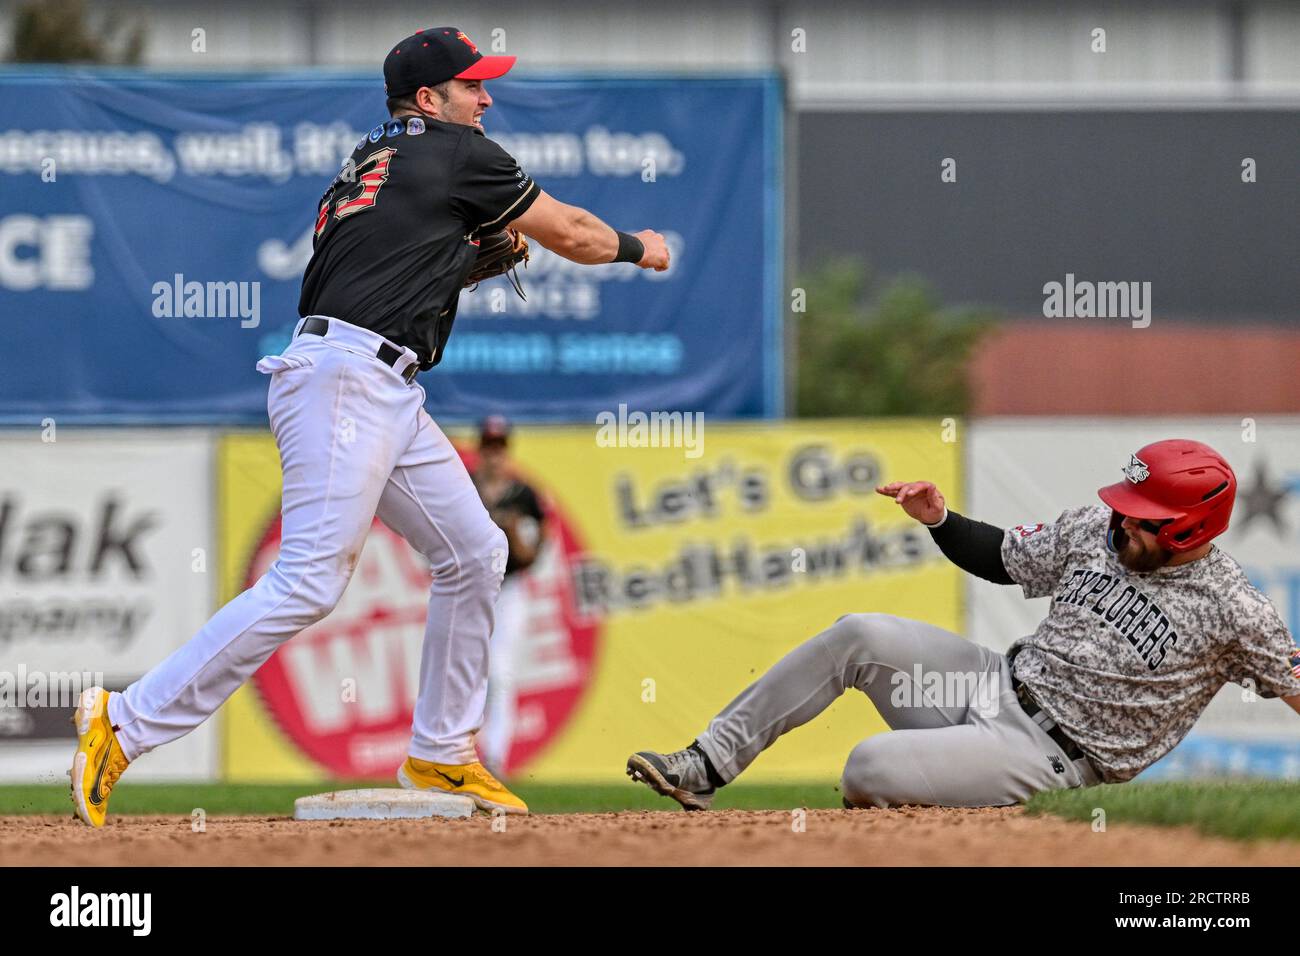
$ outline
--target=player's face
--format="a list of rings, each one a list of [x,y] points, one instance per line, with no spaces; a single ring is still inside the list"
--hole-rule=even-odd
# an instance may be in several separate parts
[[[1117,560],[1129,570],[1141,573],[1153,571],[1165,565],[1173,557],[1173,553],[1168,551],[1159,545],[1155,534],[1141,527],[1138,519],[1126,517],[1120,526],[1124,529],[1126,539],[1123,548],[1117,553]]]
[[[482,81],[454,79],[450,81],[448,102],[439,106],[439,118],[447,122],[478,127],[482,129],[482,115],[494,103]]]
[[[481,467],[488,475],[494,475],[500,472],[505,464],[507,456],[507,450],[504,442],[488,440],[480,444],[480,450]]]

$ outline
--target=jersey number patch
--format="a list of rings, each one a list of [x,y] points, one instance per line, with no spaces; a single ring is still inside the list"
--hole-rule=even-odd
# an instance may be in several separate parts
[[[351,194],[334,202],[333,215],[337,221],[374,206],[380,189],[388,179],[391,159],[397,150],[391,146],[378,150],[367,157],[352,170],[357,179],[357,187]],[[329,218],[332,196],[321,204],[314,232],[317,239],[323,231]]]

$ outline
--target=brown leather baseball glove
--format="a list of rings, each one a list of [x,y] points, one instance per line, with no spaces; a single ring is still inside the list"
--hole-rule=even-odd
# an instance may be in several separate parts
[[[529,245],[525,236],[514,228],[507,229],[481,236],[475,262],[465,282],[465,288],[471,288],[486,279],[505,274],[519,296],[525,298],[522,288],[515,271],[520,262],[526,264],[529,258]]]

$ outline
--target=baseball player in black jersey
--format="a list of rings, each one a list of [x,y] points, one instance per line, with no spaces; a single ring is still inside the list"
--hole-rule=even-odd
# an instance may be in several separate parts
[[[929,481],[894,482],[877,489],[926,526],[945,556],[972,575],[1003,585],[1020,584],[1027,598],[1053,596],[1048,616],[1003,655],[926,623],[878,613],[850,614],[794,649],[729,704],[688,748],[670,754],[641,751],[628,759],[627,774],[691,809],[708,809],[717,788],[731,781],[784,733],[812,719],[851,686],[867,694],[892,730],[861,741],[848,756],[841,782],[845,805],[856,807],[1006,805],[1024,801],[1036,791],[1127,781],[1175,747],[1225,682],[1243,683],[1300,711],[1300,653],[1277,611],[1212,539],[1228,528],[1237,481],[1227,461],[1203,443],[1176,439],[1149,444],[1131,456],[1121,481],[1098,490],[1104,504],[1068,509],[1054,522],[998,528],[949,511],[939,490]]]
[[[409,756],[396,773],[402,786],[464,794],[485,810],[525,813],[528,808],[478,762],[474,740],[484,713],[493,607],[507,562],[506,537],[490,518],[454,448],[423,408],[425,396],[415,374],[438,364],[447,345],[461,290],[474,264],[479,237],[511,225],[562,257],[584,265],[625,261],[662,272],[669,267],[668,250],[660,233],[619,233],[591,213],[551,198],[503,149],[485,136],[481,118],[493,103],[484,83],[511,69],[515,57],[482,55],[464,33],[450,26],[423,30],[393,46],[383,65],[390,117],[380,118],[344,163],[316,210],[314,252],[303,279],[299,323],[288,349],[257,364],[269,376],[268,415],[282,463],[282,538],[279,558],[255,585],[222,608],[193,638],[120,694],[88,688],[74,717],[80,738],[72,770],[72,797],[78,816],[93,827],[103,825],[111,788],[132,759],[187,733],[208,718],[282,643],[329,613],[344,592],[375,516],[404,537],[431,563],[432,580]]]
[[[494,770],[506,765],[514,737],[520,664],[527,659],[523,642],[527,640],[529,597],[524,572],[537,561],[545,540],[544,512],[536,491],[518,475],[509,458],[510,422],[503,415],[490,415],[481,422],[477,465],[471,475],[491,518],[506,535],[508,552],[504,581],[496,604],[485,719],[477,741],[485,765]]]
[[[481,422],[478,449],[479,457],[472,479],[491,518],[506,535],[509,550],[505,571],[507,577],[527,569],[536,560],[544,535],[542,508],[535,490],[519,476],[509,460],[508,449],[512,426],[503,415],[490,415]]]

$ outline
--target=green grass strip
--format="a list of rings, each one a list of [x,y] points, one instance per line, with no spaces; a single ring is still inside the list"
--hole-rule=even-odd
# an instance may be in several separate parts
[[[1029,815],[1049,814],[1091,823],[1099,810],[1104,810],[1106,824],[1137,823],[1170,826],[1190,826],[1205,834],[1243,840],[1300,838],[1300,781],[1189,781],[1150,783],[1134,783],[1038,793],[1026,804]]]
[[[111,813],[115,815],[187,815],[199,807],[210,815],[290,815],[295,798],[326,791],[390,786],[382,781],[337,781],[291,784],[164,784],[123,782],[112,792]],[[533,784],[522,780],[511,787],[536,813],[573,813],[677,809],[676,803],[630,781],[622,783],[576,784]],[[733,785],[720,790],[713,806],[718,809],[789,810],[799,807],[826,808],[842,806],[840,795],[831,782],[762,785]],[[0,815],[73,813],[67,785],[4,785],[0,787]]]
[[[1092,824],[1097,809],[1104,810],[1107,825],[1130,823],[1193,827],[1203,833],[1237,839],[1300,839],[1300,783],[1264,781],[1135,783],[1039,793],[1026,805],[1029,815],[1051,815]],[[188,815],[198,807],[211,815],[288,816],[296,797],[327,791],[377,786],[374,781],[341,781],[289,784],[158,784],[123,782],[112,795],[113,815]],[[586,784],[536,784],[520,780],[514,788],[535,813],[583,813],[676,809],[675,803],[631,782]],[[719,791],[713,807],[720,809],[774,810],[841,807],[840,795],[831,782],[769,784],[734,784]],[[72,813],[66,786],[57,785],[0,785],[0,815]]]

